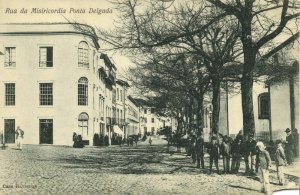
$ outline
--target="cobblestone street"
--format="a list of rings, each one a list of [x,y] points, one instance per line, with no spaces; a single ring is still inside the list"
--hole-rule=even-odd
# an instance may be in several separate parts
[[[150,146],[145,143],[137,146],[117,146],[97,148],[95,147],[89,147],[81,149],[59,146],[47,146],[25,145],[22,151],[16,150],[10,147],[5,150],[1,150],[0,167],[1,176],[0,183],[0,194],[259,194],[259,182],[253,178],[248,177],[241,175],[218,175],[216,174],[208,175],[208,169],[202,170],[197,168],[191,163],[191,159],[183,154],[176,154],[172,155],[168,154],[166,145],[158,145]],[[277,179],[274,171],[271,171],[271,190],[287,188],[277,185]],[[206,168],[208,168],[208,159],[206,159]],[[291,180],[295,178],[288,177]]]

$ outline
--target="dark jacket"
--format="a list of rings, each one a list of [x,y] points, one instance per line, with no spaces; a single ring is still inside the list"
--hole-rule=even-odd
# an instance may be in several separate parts
[[[242,155],[243,146],[241,142],[241,144],[238,144],[238,142],[234,142],[232,145],[231,152],[234,158],[235,157],[241,157]]]
[[[220,151],[221,155],[225,156],[229,156],[230,154],[230,144],[228,143],[222,142],[221,146],[220,147]]]
[[[275,159],[276,165],[281,166],[285,165],[286,160],[283,148],[282,147],[278,147],[280,148],[277,148],[275,155]]]
[[[197,154],[204,154],[204,139],[202,138],[198,138],[196,141],[195,150]]]
[[[268,169],[271,162],[271,159],[268,151],[266,150],[262,150],[264,151],[260,151],[258,155],[259,159],[259,167],[261,167],[263,169]]]
[[[286,148],[289,149],[293,149],[294,145],[294,138],[292,134],[290,134],[290,135],[286,137],[286,141],[287,143],[286,144]]]
[[[208,148],[208,152],[211,157],[219,157],[219,146],[216,142],[216,144],[210,143],[209,147]]]
[[[251,143],[249,139],[246,143],[246,155],[252,155],[250,156],[256,155],[256,146],[257,142],[254,140],[251,141]]]

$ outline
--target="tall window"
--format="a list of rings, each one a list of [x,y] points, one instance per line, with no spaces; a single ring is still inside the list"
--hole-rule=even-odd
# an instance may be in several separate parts
[[[15,104],[15,83],[6,83],[5,86],[5,105],[8,106],[14,106]]]
[[[40,83],[40,105],[53,105],[53,83]]]
[[[153,119],[152,117],[151,122],[154,123],[154,118]]]
[[[89,51],[88,44],[85,42],[81,42],[79,43],[78,52],[78,66],[81,67],[89,68]]]
[[[123,92],[124,91],[120,90],[120,101],[123,101]]]
[[[147,109],[144,109],[144,114],[147,114]]]
[[[88,105],[88,79],[84,77],[81,77],[78,82],[78,105]]]
[[[258,107],[259,119],[269,119],[270,115],[269,117],[269,94],[267,93],[263,93],[258,96]]]
[[[5,62],[4,66],[7,67],[16,67],[16,47],[6,47],[5,50]]]
[[[39,52],[39,66],[42,67],[53,67],[53,47],[40,47]]]

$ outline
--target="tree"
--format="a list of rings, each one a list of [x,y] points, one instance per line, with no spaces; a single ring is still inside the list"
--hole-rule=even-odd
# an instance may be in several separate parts
[[[243,119],[243,124],[244,134],[247,135],[255,130],[252,93],[253,89],[253,75],[258,56],[267,49],[268,44],[282,33],[290,30],[294,35],[299,29],[290,29],[287,24],[291,21],[300,16],[296,9],[298,5],[296,0],[290,4],[289,0],[283,0],[283,2],[275,1],[270,1],[256,2],[253,0],[246,0],[243,2],[239,0],[222,2],[221,0],[206,0],[213,5],[223,10],[224,13],[235,16],[238,21],[241,25],[241,38],[243,53],[243,76],[241,82],[242,101]],[[280,18],[272,17],[272,11],[276,11],[281,10]]]

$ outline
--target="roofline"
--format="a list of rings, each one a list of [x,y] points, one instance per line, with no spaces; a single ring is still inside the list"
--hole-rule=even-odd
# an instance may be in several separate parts
[[[25,32],[19,31],[21,32],[0,32],[0,35],[7,35],[5,36],[12,35],[16,35],[14,36],[23,35],[49,35],[68,34],[79,34],[91,37],[97,49],[101,48],[98,42],[98,38],[94,35],[92,34],[79,31],[75,31],[77,30],[75,28],[74,31],[37,31],[29,32],[23,31]],[[72,26],[76,24],[77,25],[88,27],[93,29],[93,27],[86,24],[74,23],[2,23],[1,25],[68,25],[72,25]]]

